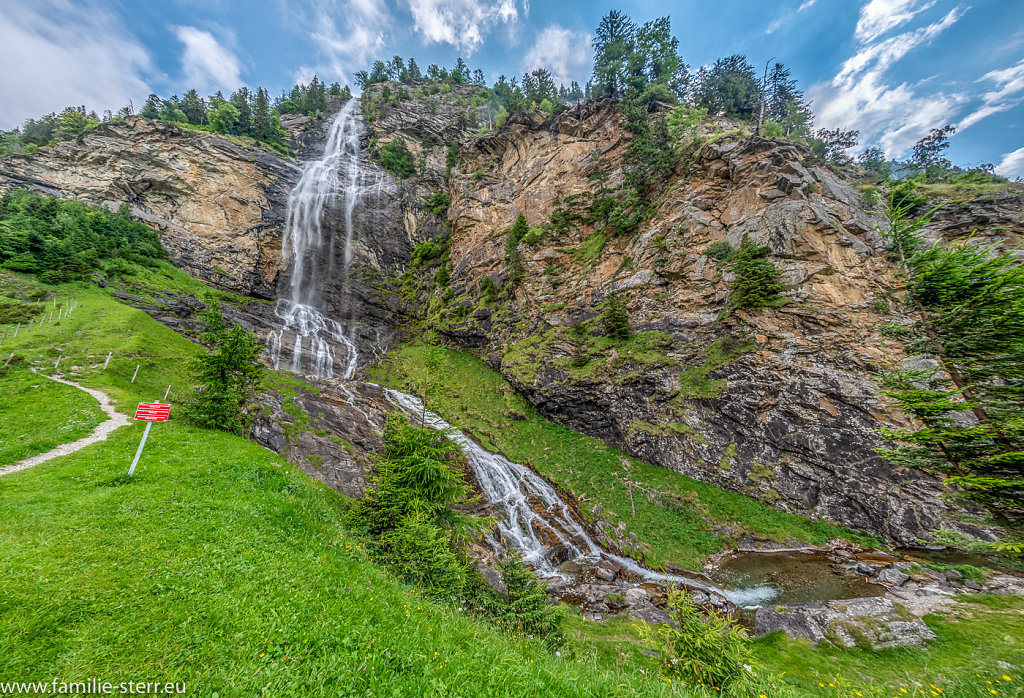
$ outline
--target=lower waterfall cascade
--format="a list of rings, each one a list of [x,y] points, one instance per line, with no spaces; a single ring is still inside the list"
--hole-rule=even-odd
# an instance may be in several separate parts
[[[324,240],[324,214],[340,195],[343,199],[342,216],[345,236],[342,273],[347,283],[353,240],[353,212],[367,191],[383,189],[382,177],[369,178],[359,156],[362,128],[356,100],[349,100],[333,120],[322,157],[306,164],[300,180],[289,195],[283,255],[289,266],[289,296],[277,298],[274,313],[282,322],[280,330],[268,333],[267,352],[274,370],[283,369],[317,379],[329,379],[379,433],[380,428],[358,405],[354,394],[343,384],[357,372],[359,355],[358,347],[341,322],[328,317],[319,308],[318,273],[326,255],[328,270],[332,267],[334,240]],[[740,592],[731,592],[694,578],[655,572],[626,557],[603,551],[588,533],[570,507],[545,480],[525,466],[483,448],[423,405],[418,397],[385,388],[386,399],[407,414],[424,419],[426,426],[444,432],[464,453],[488,502],[502,511],[492,541],[498,545],[513,545],[522,552],[524,560],[542,574],[567,579],[553,559],[556,552],[561,560],[612,560],[639,578],[649,581],[682,583],[743,603],[751,598]],[[289,334],[292,342],[289,359],[285,342]]]

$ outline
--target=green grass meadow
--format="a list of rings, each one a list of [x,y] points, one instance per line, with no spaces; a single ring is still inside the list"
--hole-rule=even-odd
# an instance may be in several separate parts
[[[61,444],[71,442],[88,435],[106,417],[93,397],[76,388],[55,382],[34,373],[18,362],[0,378],[0,440],[0,467],[12,464],[34,455],[45,452]]]
[[[185,683],[190,696],[709,696],[714,692],[686,688],[659,675],[657,660],[639,640],[636,622],[620,618],[599,624],[568,614],[569,645],[559,657],[538,640],[507,634],[459,610],[460,599],[428,601],[374,560],[360,537],[340,524],[348,500],[285,462],[281,457],[238,436],[186,426],[172,406],[170,422],[154,424],[135,477],[125,475],[145,426],[136,422],[86,449],[0,478],[0,681],[141,681]],[[488,446],[535,467],[564,489],[598,503],[652,544],[655,558],[695,566],[728,543],[709,530],[713,521],[767,538],[822,542],[831,536],[857,534],[778,512],[763,504],[640,462],[542,418],[495,373],[470,355],[451,352],[458,396],[439,411]],[[61,302],[74,295],[80,305],[70,318],[9,339],[3,349],[20,357],[0,380],[0,455],[14,459],[14,439],[25,454],[78,438],[101,414],[89,395],[29,372],[30,365],[47,374],[60,355],[62,372],[83,384],[109,392],[122,412],[131,413],[137,402],[161,399],[169,383],[173,406],[188,388],[187,363],[201,348],[91,284],[47,288]],[[931,649],[875,653],[819,647],[773,635],[754,642],[764,680],[755,697],[930,695],[932,682],[947,696],[1014,695],[1020,672],[1000,669],[997,660],[1024,667],[1021,598],[972,597],[955,621],[943,613],[926,619],[940,636]],[[394,385],[415,389],[423,374],[424,348],[411,346],[397,353],[381,375]],[[635,519],[621,477],[625,474],[663,496],[636,499]],[[108,350],[114,352],[108,369],[101,369]]]

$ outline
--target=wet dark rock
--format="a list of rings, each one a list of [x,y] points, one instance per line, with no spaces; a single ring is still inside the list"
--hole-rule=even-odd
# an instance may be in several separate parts
[[[854,568],[854,571],[858,574],[862,576],[868,577],[875,576],[878,570],[873,566],[863,562],[859,562]]]
[[[250,434],[254,440],[281,454],[308,474],[333,488],[350,496],[361,497],[365,489],[367,474],[372,466],[372,454],[380,450],[381,442],[378,428],[391,408],[378,385],[357,382],[316,381],[317,393],[297,389],[297,395],[286,396],[273,390],[260,396],[261,407],[252,421]],[[286,400],[291,402],[287,410],[283,407]],[[293,416],[297,409],[301,415],[299,419]]]

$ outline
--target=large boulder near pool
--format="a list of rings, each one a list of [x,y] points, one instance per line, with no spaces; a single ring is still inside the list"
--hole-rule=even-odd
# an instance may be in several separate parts
[[[780,629],[792,638],[805,637],[816,643],[827,641],[839,647],[858,647],[874,650],[903,646],[923,647],[937,635],[920,619],[915,617],[904,608],[883,597],[873,597],[763,608],[757,611],[755,622],[755,635],[760,636]]]

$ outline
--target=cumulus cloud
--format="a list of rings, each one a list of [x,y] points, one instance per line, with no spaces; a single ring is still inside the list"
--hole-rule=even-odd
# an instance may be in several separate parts
[[[328,81],[337,80],[347,84],[352,84],[351,76],[354,72],[363,68],[376,58],[380,57],[385,45],[385,35],[393,21],[385,3],[372,0],[317,0],[312,7],[312,14],[301,16],[304,25],[310,27],[309,35],[317,48],[319,61],[315,64],[301,66],[296,73],[295,80],[306,83],[316,74]]]
[[[210,32],[190,26],[175,26],[173,30],[177,38],[185,46],[182,56],[183,84],[201,92],[214,92],[218,90],[228,93],[242,85],[240,61],[235,54],[220,43]]]
[[[965,95],[943,93],[919,94],[913,85],[907,83],[891,84],[885,73],[897,62],[913,50],[932,41],[961,18],[966,10],[957,6],[936,22],[883,40],[877,40],[880,34],[907,21],[925,7],[917,3],[872,0],[862,9],[861,22],[869,5],[885,6],[896,14],[889,15],[870,14],[869,32],[858,23],[857,35],[867,35],[859,50],[842,64],[836,76],[829,83],[820,83],[811,87],[808,94],[817,106],[817,121],[822,126],[830,128],[860,129],[862,141],[877,141],[890,156],[899,156],[912,146],[928,129],[949,121],[966,99]]]
[[[154,72],[150,56],[146,50],[107,7],[98,4],[76,5],[66,0],[39,0],[31,3],[5,3],[0,16],[0,63],[4,68],[0,73],[0,128],[10,128],[30,117],[62,109],[70,105],[85,105],[96,110],[120,108],[133,99],[137,106],[150,90],[148,83]]]
[[[996,113],[1008,110],[1024,101],[1024,59],[1015,65],[1001,70],[995,70],[985,74],[978,82],[992,81],[997,88],[985,93],[982,97],[982,105],[974,111],[967,115],[957,126],[960,131]]]
[[[588,32],[568,30],[558,25],[549,25],[538,34],[534,43],[526,52],[521,67],[526,72],[542,67],[549,69],[556,84],[563,84],[568,86],[573,79],[581,84],[585,83],[590,71],[593,58],[592,37]]]
[[[1000,163],[995,169],[996,173],[1008,177],[1024,177],[1024,146],[1018,149],[1004,155]]]
[[[408,4],[413,17],[415,31],[421,34],[426,43],[447,43],[460,49],[470,56],[482,43],[485,36],[495,25],[515,22],[519,16],[516,0],[498,0],[494,3],[483,0],[409,0]],[[525,3],[523,12],[528,14],[529,4]]]
[[[918,14],[930,8],[936,4],[936,0],[869,0],[861,9],[858,22],[855,31],[855,38],[864,43],[872,42],[886,33],[909,22]]]

